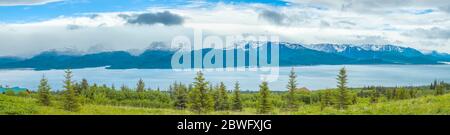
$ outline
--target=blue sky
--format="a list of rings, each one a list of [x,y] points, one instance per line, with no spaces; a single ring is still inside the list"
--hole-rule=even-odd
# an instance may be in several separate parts
[[[133,11],[140,11],[145,9],[151,6],[170,6],[170,5],[174,6],[178,4],[183,4],[182,0],[178,2],[172,1],[168,3],[163,0],[159,1],[139,0],[129,0],[131,1],[123,0],[70,0],[66,1],[54,2],[42,5],[34,5],[12,6],[6,6],[0,7],[0,17],[2,21],[11,22],[22,22],[43,20],[53,18],[60,16],[75,16],[79,15],[83,13],[108,12]]]
[[[0,22],[12,22],[23,23],[33,21],[40,21],[57,17],[62,16],[77,16],[86,13],[109,12],[137,11],[141,11],[153,7],[174,7],[186,5],[194,3],[189,1],[183,0],[65,0],[67,1],[52,2],[47,4],[39,5],[29,5],[7,6],[0,6]],[[227,0],[208,0],[207,3],[216,3],[220,2],[229,4],[252,3],[257,3],[273,5],[278,6],[284,6],[288,4],[287,2],[275,0],[239,0],[235,1]]]

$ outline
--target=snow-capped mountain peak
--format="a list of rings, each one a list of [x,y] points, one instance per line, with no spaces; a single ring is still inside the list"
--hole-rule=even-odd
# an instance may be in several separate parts
[[[307,44],[309,45],[304,45],[304,47],[315,50],[320,51],[332,53],[341,52],[345,50],[349,47],[349,45],[345,45],[329,44]]]
[[[307,45],[303,45],[306,47],[314,50],[332,53],[337,53],[345,51],[350,49],[354,49],[359,51],[363,50],[368,51],[392,51],[403,52],[405,49],[405,47],[396,46],[392,45],[379,45],[367,44],[361,45],[343,44],[311,44]]]

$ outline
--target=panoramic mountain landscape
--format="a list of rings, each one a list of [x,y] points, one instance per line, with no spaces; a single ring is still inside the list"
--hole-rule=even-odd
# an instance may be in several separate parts
[[[96,129],[132,127],[127,134],[137,130],[170,132],[177,131],[187,134],[196,134],[189,131],[228,133],[224,131],[242,131],[249,135],[251,130],[264,134],[273,134],[275,130],[293,129],[294,133],[302,133],[311,126],[321,127],[313,132],[332,131],[336,129],[361,129],[361,125],[368,126],[367,132],[382,129],[396,129],[402,127],[409,131],[431,125],[434,129],[446,129],[448,124],[433,125],[428,122],[419,122],[432,117],[372,116],[339,116],[344,115],[450,115],[450,0],[237,0],[0,0],[0,123],[1,129],[11,129],[5,125],[16,124],[21,130],[36,127],[40,129],[64,129],[57,126],[67,126],[68,130],[90,128]],[[50,115],[35,117],[42,122],[33,122],[34,116],[11,116],[5,117],[1,115]],[[87,116],[57,116],[53,115],[110,115],[91,118]],[[319,117],[310,115],[338,115],[324,117],[328,122],[321,122]],[[119,116],[115,115],[171,115],[167,116]],[[434,118],[442,122],[450,123],[450,116],[446,119]],[[272,115],[308,115],[304,116],[276,116]],[[418,128],[414,127],[415,120],[419,121]],[[246,115],[242,116],[218,116],[214,115]],[[239,125],[248,125],[239,130]],[[64,121],[51,123],[57,119]],[[94,122],[100,126],[91,126]]]
[[[360,45],[338,44],[312,44],[308,45],[289,43],[279,43],[280,50],[279,55],[280,66],[318,65],[330,65],[353,64],[357,65],[380,64],[398,64],[402,65],[411,64],[444,64],[450,61],[450,55],[446,53],[440,53],[433,51],[429,53],[424,53],[413,48],[403,47],[392,45]],[[157,49],[148,49],[139,54],[135,55],[127,51],[109,51],[86,54],[81,54],[62,52],[55,50],[43,52],[30,58],[10,57],[0,57],[0,68],[6,69],[17,68],[29,68],[38,70],[59,69],[65,69],[70,68],[75,69],[97,67],[106,67],[109,69],[129,69],[133,68],[142,69],[170,69],[172,55],[178,50],[159,48]],[[211,51],[223,51],[218,49],[205,48],[201,50],[204,55]],[[248,46],[247,50],[240,48],[233,51],[245,51],[248,56]]]

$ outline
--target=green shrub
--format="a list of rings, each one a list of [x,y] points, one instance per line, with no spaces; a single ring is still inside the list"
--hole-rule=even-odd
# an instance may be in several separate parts
[[[5,95],[11,96],[15,96],[16,95],[14,91],[9,89],[5,91]]]
[[[18,115],[33,114],[37,112],[34,102],[30,101],[32,100],[28,100],[21,98],[17,97],[13,97],[4,95],[0,95],[0,114],[14,115]]]

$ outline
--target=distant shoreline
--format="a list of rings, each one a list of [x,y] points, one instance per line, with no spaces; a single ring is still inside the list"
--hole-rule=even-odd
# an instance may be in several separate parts
[[[96,67],[91,67],[71,68],[41,68],[43,69],[35,68],[1,68],[0,66],[0,71],[5,70],[26,70],[41,71],[56,70],[75,69],[93,69],[97,68],[111,70],[130,70],[149,69],[162,70],[173,69],[171,68],[110,68],[110,66],[100,66]],[[320,66],[337,66],[341,65],[344,66],[348,65],[357,66],[368,66],[372,65],[377,66],[403,66],[401,65],[407,66],[411,66],[418,65],[416,66],[436,65],[450,65],[450,62],[440,62],[436,64],[319,64],[301,65],[283,66],[279,66],[279,68],[294,67],[301,67]],[[199,69],[197,68],[189,68],[193,70]],[[257,67],[260,68],[268,68],[266,67]],[[210,68],[202,68],[205,69],[212,69]],[[225,69],[230,69],[228,68],[222,68]],[[243,67],[239,67],[237,68],[241,68]],[[244,67],[247,68],[249,67]]]

